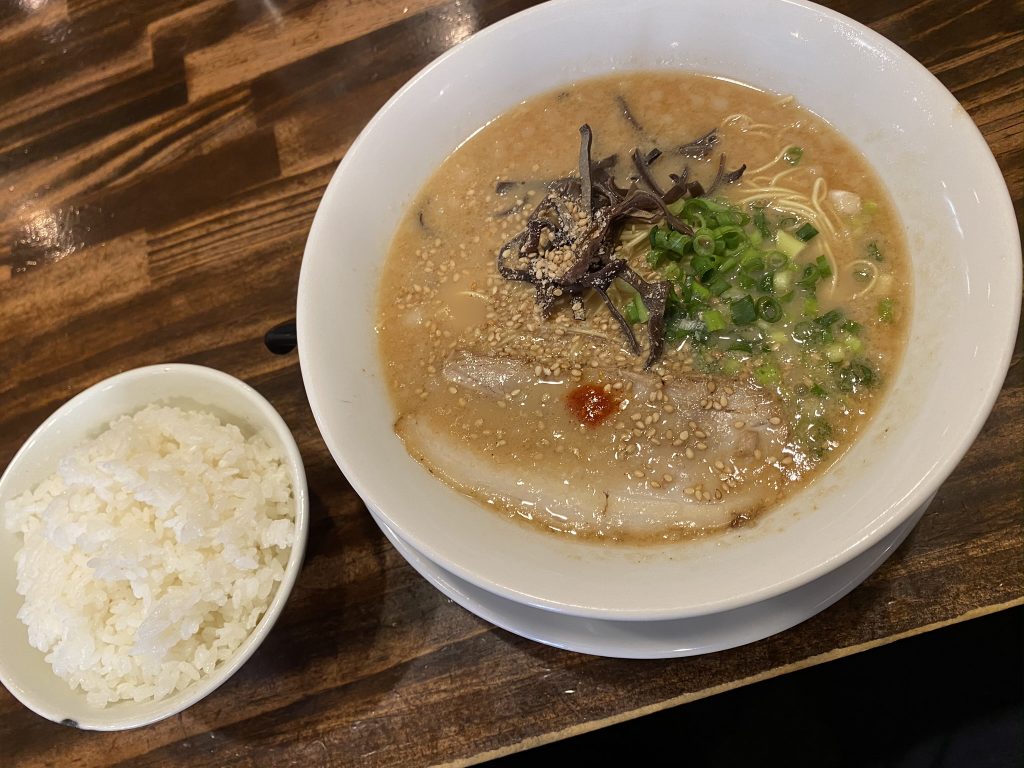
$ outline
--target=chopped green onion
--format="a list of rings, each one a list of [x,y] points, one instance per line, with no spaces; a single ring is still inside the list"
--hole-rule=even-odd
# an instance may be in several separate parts
[[[846,320],[841,324],[840,329],[844,332],[853,336],[858,336],[862,330],[862,325],[852,320]]]
[[[796,282],[802,287],[813,293],[815,291],[817,283],[821,277],[818,267],[814,264],[809,264],[804,267],[802,277]]]
[[[741,288],[749,290],[755,289],[758,285],[758,281],[746,274],[741,274],[737,275],[736,281],[737,285]]]
[[[751,341],[741,338],[736,338],[732,339],[729,339],[729,344],[727,348],[728,351],[732,351],[745,352],[749,353],[753,351],[753,344]],[[724,341],[728,339],[723,339]]]
[[[794,276],[793,272],[786,270],[781,270],[774,273],[772,284],[772,292],[777,296],[782,296],[790,293],[793,290]]]
[[[784,268],[789,262],[789,257],[785,254],[779,251],[770,251],[764,257],[766,268],[773,270],[778,270]]]
[[[816,264],[820,277],[824,278],[832,276],[832,270],[828,261],[824,255],[819,255],[816,260]]]
[[[818,303],[816,299],[817,298],[809,297],[804,300],[802,315],[806,317],[815,317],[818,312]]]
[[[794,258],[805,248],[805,243],[798,239],[788,232],[780,229],[776,234],[776,248],[790,258]]]
[[[765,262],[761,252],[752,248],[746,250],[741,258],[740,267],[743,272],[750,274],[759,273],[765,269]]]
[[[811,224],[806,222],[794,232],[796,238],[803,242],[807,242],[818,234],[818,230]]]
[[[700,300],[706,300],[710,297],[710,293],[707,287],[698,282],[694,281],[691,285],[691,290],[694,297]]]
[[[754,376],[756,381],[763,387],[776,387],[781,381],[781,376],[777,367],[771,361],[767,361],[759,365],[754,368]]]
[[[716,310],[706,310],[701,313],[701,317],[709,333],[721,330],[725,328],[727,324],[722,314]]]
[[[717,268],[717,272],[720,274],[725,274],[733,270],[740,262],[739,256],[734,254],[734,255],[727,257]]]
[[[805,424],[801,425],[801,429],[810,453],[817,458],[821,457],[835,445],[830,443],[832,432],[831,425],[824,419],[815,418],[810,420]]]
[[[711,271],[715,268],[716,262],[712,255],[698,255],[692,260],[691,265],[697,277],[702,279],[706,278]]]
[[[738,248],[747,240],[746,234],[741,227],[734,225],[728,225],[726,226],[720,226],[713,231],[713,235],[716,240],[722,242],[725,248],[731,250]]]
[[[838,309],[834,309],[816,318],[815,322],[820,326],[826,328],[843,319],[843,313]]]
[[[878,308],[878,317],[879,321],[887,323],[892,323],[894,319],[894,302],[892,298],[884,298],[879,301]]]
[[[761,296],[756,303],[756,308],[758,316],[763,320],[769,323],[774,323],[781,319],[783,314],[781,306],[777,300],[769,296]]]
[[[707,287],[712,296],[719,296],[729,289],[731,287],[729,282],[717,276]]]
[[[851,335],[846,335],[842,337],[842,342],[846,349],[855,354],[861,351],[864,345],[858,337]]]
[[[737,325],[752,324],[757,318],[757,311],[752,297],[748,294],[741,298],[731,302],[730,307],[733,323]]]
[[[801,344],[811,343],[820,337],[820,329],[813,323],[809,321],[801,321],[794,326],[791,334],[794,341]]]
[[[791,165],[797,165],[801,161],[803,154],[803,149],[799,146],[794,145],[787,148],[784,153],[783,157],[785,161]]]
[[[651,318],[648,310],[642,299],[639,295],[635,295],[633,299],[633,304],[636,308],[637,317],[640,323],[646,323]]]
[[[867,246],[867,253],[868,257],[876,261],[883,261],[884,259],[882,254],[875,241],[871,241]]]
[[[630,324],[646,323],[650,316],[647,308],[638,294],[634,294],[632,300],[624,307],[623,315]]]
[[[763,207],[761,208],[757,208],[753,218],[753,222],[756,229],[762,237],[767,240],[772,238],[772,232],[767,220],[767,218]]]
[[[634,325],[639,323],[639,315],[635,303],[631,301],[623,308],[623,316],[630,325]]]
[[[741,361],[732,356],[725,356],[722,361],[722,373],[726,376],[734,376],[739,373],[742,367]]]
[[[827,397],[827,391],[820,384],[814,383],[810,388],[809,393],[814,396],[819,398],[823,398]]]
[[[668,229],[662,229],[656,226],[650,231],[650,243],[652,248],[657,250],[670,251],[681,256],[686,254],[686,250],[691,238],[688,236],[674,230]]]
[[[658,268],[660,264],[666,261],[667,251],[659,248],[654,248],[648,252],[646,259],[648,265],[652,268]]]
[[[824,351],[827,359],[833,363],[841,363],[845,358],[845,351],[840,344],[833,343],[826,346]]]
[[[840,369],[838,375],[838,386],[843,391],[855,393],[865,386],[870,386],[874,384],[876,379],[875,373],[871,367],[862,362],[856,362],[848,366]]]

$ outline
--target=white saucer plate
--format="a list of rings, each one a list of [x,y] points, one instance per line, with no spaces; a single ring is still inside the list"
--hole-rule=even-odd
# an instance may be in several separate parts
[[[416,571],[445,595],[470,612],[503,629],[531,640],[570,651],[615,658],[648,659],[694,656],[729,649],[757,641],[786,630],[816,615],[848,594],[880,566],[903,542],[931,503],[930,497],[912,516],[883,540],[840,567],[811,582],[786,593],[748,606],[709,615],[670,620],[635,621],[594,619],[563,614],[523,604],[489,592],[451,573],[424,556],[390,528],[375,509],[369,509],[388,539]]]

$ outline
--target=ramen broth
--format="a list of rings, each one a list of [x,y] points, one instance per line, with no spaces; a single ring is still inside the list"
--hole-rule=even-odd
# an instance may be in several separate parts
[[[584,82],[526,101],[490,123],[455,150],[420,192],[401,222],[383,270],[377,324],[381,354],[397,416],[396,429],[410,453],[441,479],[498,512],[568,534],[618,540],[674,539],[747,523],[825,469],[851,444],[883,396],[900,357],[909,310],[908,263],[900,224],[877,176],[855,149],[825,122],[786,97],[698,75],[636,73]],[[567,231],[585,232],[599,214],[583,211],[580,154],[582,125],[593,131],[591,168],[603,158],[619,193],[645,186],[647,170],[660,193],[680,184],[688,191],[667,208],[690,223],[685,238],[654,211],[619,222],[604,261],[624,261],[645,286],[668,286],[664,311],[619,278],[599,290],[579,291],[530,280],[573,255],[552,245],[551,231],[527,248],[518,237],[541,202],[562,193],[561,209],[577,212]],[[713,131],[712,147],[692,143]],[[648,163],[631,159],[634,148]]]

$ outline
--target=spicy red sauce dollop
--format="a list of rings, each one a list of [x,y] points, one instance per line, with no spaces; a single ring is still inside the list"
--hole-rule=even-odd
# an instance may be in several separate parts
[[[591,427],[596,426],[604,421],[617,410],[619,401],[612,397],[599,386],[591,384],[585,384],[576,387],[567,394],[566,399],[567,407],[580,422]]]

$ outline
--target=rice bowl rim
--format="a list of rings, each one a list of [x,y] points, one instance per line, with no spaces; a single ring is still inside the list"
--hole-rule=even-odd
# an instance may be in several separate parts
[[[187,402],[185,409],[210,410],[221,418],[263,436],[273,449],[276,442],[293,491],[294,538],[282,576],[260,620],[233,654],[207,675],[160,700],[114,702],[101,709],[87,704],[82,690],[74,690],[42,660],[43,653],[28,645],[23,623],[8,630],[12,637],[0,647],[0,681],[23,706],[52,721],[88,730],[113,731],[142,727],[182,712],[220,687],[256,652],[278,619],[294,586],[304,558],[309,526],[309,497],[304,465],[293,435],[276,409],[255,388],[223,371],[194,364],[170,363],[145,366],[119,373],[90,386],[56,409],[19,448],[0,478],[0,513],[4,503],[39,483],[39,468],[51,456],[39,457],[41,446],[51,439],[65,439],[62,433],[86,425],[86,433],[93,437],[106,429],[113,417],[89,416],[97,401],[119,397],[120,393],[152,386],[162,393],[144,401],[135,396],[137,403],[122,410],[120,416],[134,413],[147,405],[169,401]],[[41,680],[24,672],[24,656],[37,656],[51,679]],[[7,546],[21,537],[0,525],[0,538]],[[14,580],[3,579],[0,589],[14,593],[14,601],[21,603]],[[81,436],[69,442],[60,455],[82,440]],[[15,630],[22,633],[17,643],[11,642]],[[205,402],[213,391],[215,402]],[[19,656],[20,664],[11,657]]]

